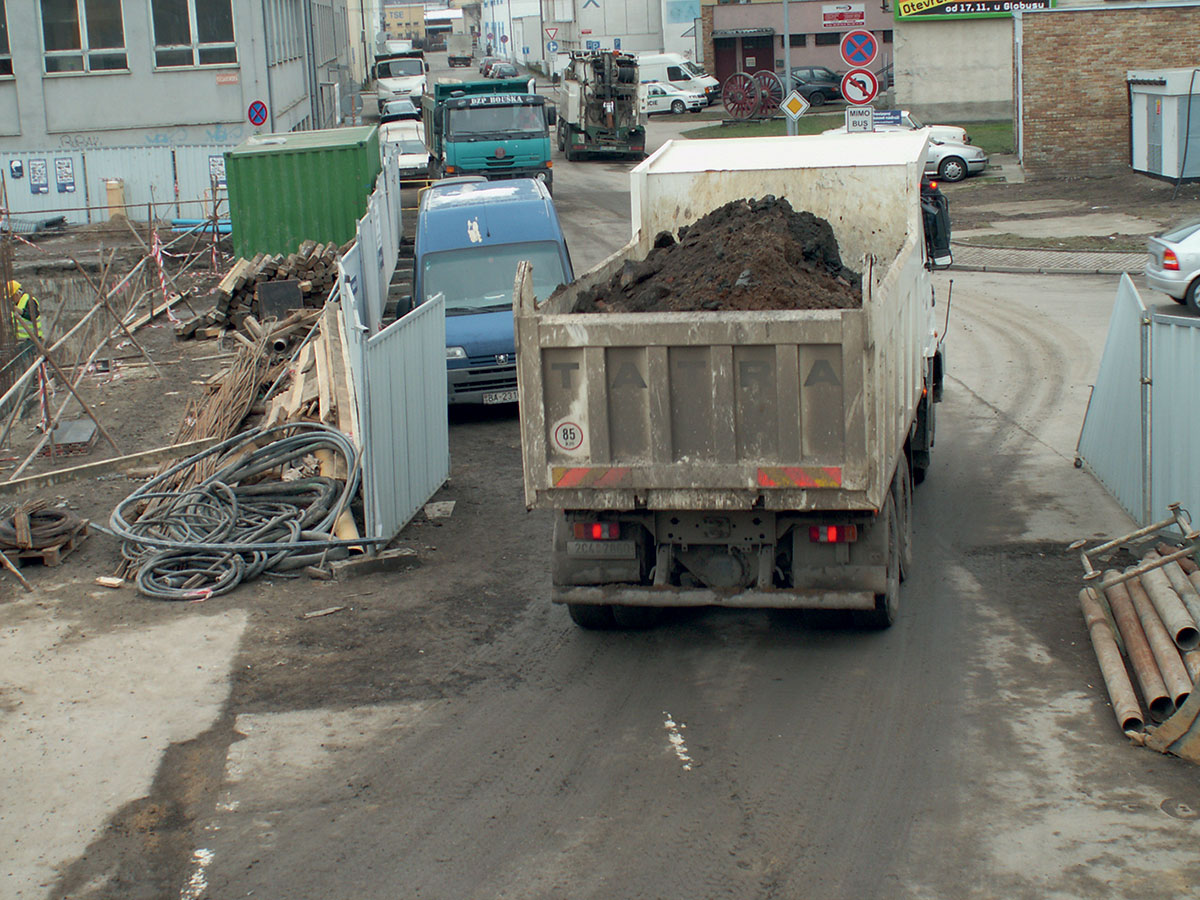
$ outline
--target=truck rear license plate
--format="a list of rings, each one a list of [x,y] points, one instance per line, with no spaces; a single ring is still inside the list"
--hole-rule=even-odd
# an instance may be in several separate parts
[[[493,404],[514,403],[518,401],[518,392],[514,390],[483,393],[482,403],[490,405]]]
[[[580,557],[600,557],[618,559],[632,559],[637,558],[633,540],[617,540],[615,541],[567,541],[567,551],[569,556]]]

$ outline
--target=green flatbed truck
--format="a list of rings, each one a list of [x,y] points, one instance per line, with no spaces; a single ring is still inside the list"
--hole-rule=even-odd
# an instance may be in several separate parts
[[[429,159],[430,178],[465,175],[482,175],[490,180],[527,177],[542,181],[552,191],[552,166],[549,126],[555,123],[556,111],[546,98],[533,92],[533,79],[497,79],[471,82],[435,84],[422,98],[422,109]]]

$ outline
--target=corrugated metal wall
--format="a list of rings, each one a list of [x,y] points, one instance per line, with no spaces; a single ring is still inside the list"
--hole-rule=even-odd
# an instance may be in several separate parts
[[[1200,402],[1197,398],[1200,387],[1200,319],[1181,311],[1179,315],[1154,314],[1151,325],[1153,346],[1152,384],[1153,398],[1151,436],[1152,518],[1165,517],[1167,504],[1178,501],[1191,513],[1193,523],[1200,527]]]
[[[447,388],[445,346],[444,299],[440,294],[365,341],[365,395],[360,393],[364,441],[366,447],[365,482],[369,487],[368,529],[373,536],[386,537],[396,534],[444,483],[449,475]]]
[[[449,477],[449,463],[444,301],[440,295],[380,331],[382,312],[399,250],[401,197],[394,157],[384,168],[368,206],[368,212],[358,224],[356,242],[339,262],[339,294],[357,398],[364,451],[363,472],[367,534],[372,537],[390,537],[398,533]]]
[[[6,177],[8,205],[10,213],[17,218],[47,218],[64,214],[71,224],[83,224],[89,221],[85,207],[89,205],[84,158],[82,151],[65,150],[13,151],[4,149],[0,154]],[[19,162],[22,174],[20,178],[12,177],[13,162]]]
[[[223,174],[225,145],[197,145],[193,146],[144,146],[69,150],[0,151],[0,162],[6,173],[10,213],[19,220],[64,215],[70,224],[86,224],[108,220],[108,179],[120,179],[129,219],[147,221],[146,204],[153,201],[157,218],[203,218],[210,209],[211,191],[210,173],[214,166]],[[11,178],[11,161],[21,162],[22,178]],[[227,205],[221,212],[228,215]]]
[[[1168,504],[1179,501],[1200,524],[1200,481],[1196,449],[1200,444],[1200,418],[1197,414],[1196,386],[1200,381],[1200,320],[1182,311],[1178,314],[1149,313],[1128,275],[1122,277],[1111,319],[1105,349],[1080,437],[1079,456],[1122,506],[1143,525],[1166,516]]]
[[[1109,329],[1100,367],[1087,410],[1077,454],[1120,504],[1139,522],[1145,522],[1145,497],[1144,444],[1142,422],[1142,321],[1145,316],[1145,308],[1135,287],[1127,275],[1123,274],[1110,320]]]

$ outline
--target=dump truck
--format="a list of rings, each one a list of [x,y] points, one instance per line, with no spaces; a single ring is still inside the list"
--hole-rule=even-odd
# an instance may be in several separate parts
[[[558,148],[571,160],[598,153],[619,153],[642,157],[645,153],[646,112],[640,97],[638,60],[633,55],[616,51],[573,52],[563,73],[557,131]]]
[[[529,177],[542,181],[552,192],[552,166],[549,127],[554,123],[555,109],[543,96],[535,93],[533,79],[493,79],[480,81],[437,83],[422,98],[422,110],[428,151],[430,177],[434,179],[452,175],[482,175],[490,180]]]
[[[555,510],[551,552],[552,600],[567,605],[574,622],[589,629],[639,625],[664,607],[703,606],[845,610],[868,626],[887,627],[897,615],[901,579],[911,563],[912,488],[928,471],[934,439],[934,403],[941,399],[945,367],[941,332],[948,301],[938,305],[930,273],[934,266],[924,228],[945,219],[922,209],[921,182],[927,135],[902,134],[670,141],[631,172],[632,240],[627,246],[550,297],[536,297],[528,265],[518,268],[514,307],[526,506]],[[779,198],[828,222],[846,265],[862,273],[860,308],[797,308],[761,310],[578,312],[581,297],[625,277],[636,282],[640,264],[672,234],[733,200]]]
[[[382,113],[385,106],[390,100],[407,99],[419,108],[421,97],[425,90],[428,67],[423,50],[406,50],[376,56],[373,70],[376,81],[376,99],[379,112]]]
[[[459,66],[470,67],[473,54],[473,39],[471,34],[449,34],[447,40],[448,66],[453,67]]]

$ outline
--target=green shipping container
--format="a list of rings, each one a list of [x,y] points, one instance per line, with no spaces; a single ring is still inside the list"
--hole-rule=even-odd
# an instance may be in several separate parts
[[[373,126],[255,135],[225,154],[227,183],[234,250],[238,256],[249,258],[258,253],[293,253],[304,240],[343,244],[354,238],[356,222],[364,215],[382,165],[377,127]]]

